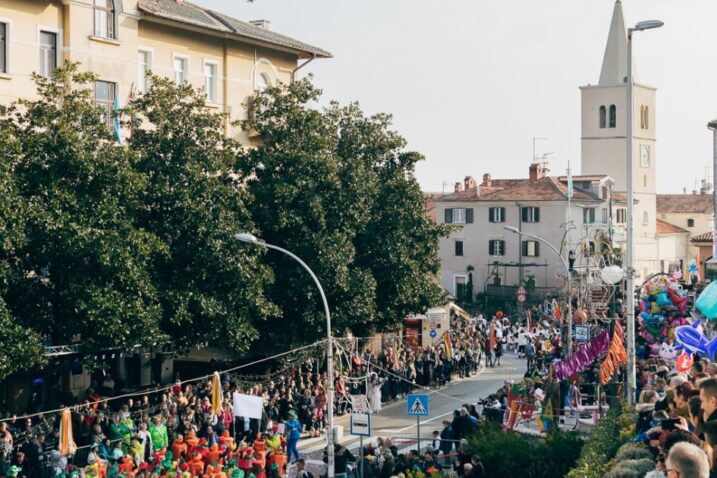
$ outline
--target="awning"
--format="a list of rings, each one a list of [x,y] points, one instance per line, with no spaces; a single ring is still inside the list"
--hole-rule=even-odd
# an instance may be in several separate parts
[[[451,309],[455,311],[459,316],[467,320],[471,319],[470,318],[470,314],[469,314],[464,310],[458,306],[454,303],[450,303],[449,305]]]

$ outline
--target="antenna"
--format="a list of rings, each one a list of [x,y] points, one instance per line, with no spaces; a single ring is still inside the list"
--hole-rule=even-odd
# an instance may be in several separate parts
[[[549,138],[541,137],[532,137],[532,162],[535,163],[537,162],[536,149],[536,140],[546,140]]]

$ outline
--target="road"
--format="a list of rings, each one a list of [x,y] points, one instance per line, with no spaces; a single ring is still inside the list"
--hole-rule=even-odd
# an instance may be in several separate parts
[[[488,368],[469,378],[455,380],[449,385],[438,390],[425,391],[429,394],[429,416],[421,418],[421,438],[430,437],[432,431],[442,429],[442,419],[451,419],[454,410],[458,409],[464,403],[475,404],[478,399],[486,397],[502,386],[507,379],[512,378],[519,382],[525,372],[526,361],[515,357],[510,351],[501,361],[502,367]],[[407,417],[407,408],[405,398],[384,406],[382,412],[372,416],[372,437],[402,437],[399,441],[416,440],[416,417]],[[344,431],[342,443],[352,447],[358,445],[358,437],[349,436],[349,416],[343,416],[335,418],[335,425],[343,427]],[[300,440],[299,448],[302,452],[310,452],[324,448],[325,439]]]

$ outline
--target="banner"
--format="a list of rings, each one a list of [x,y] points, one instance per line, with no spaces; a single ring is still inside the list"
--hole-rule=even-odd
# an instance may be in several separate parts
[[[235,392],[233,394],[233,415],[236,417],[242,417],[254,419],[261,419],[263,410],[263,401],[261,397],[242,394]]]

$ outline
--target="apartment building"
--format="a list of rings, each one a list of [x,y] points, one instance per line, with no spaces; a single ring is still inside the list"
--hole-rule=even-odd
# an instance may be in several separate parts
[[[248,98],[269,85],[292,80],[298,68],[315,59],[332,57],[328,51],[272,31],[267,20],[245,21],[181,0],[0,0],[0,104],[8,104],[20,98],[33,98],[36,94],[31,76],[33,72],[49,77],[66,60],[79,62],[82,69],[94,72],[100,77],[95,86],[95,94],[98,104],[108,107],[118,98],[120,106],[124,106],[131,91],[142,92],[148,88],[148,72],[172,78],[178,83],[185,82],[204,89],[210,108],[229,113],[231,120],[246,118],[246,112],[242,105]],[[227,133],[245,143],[251,143],[251,138],[227,121]]]

